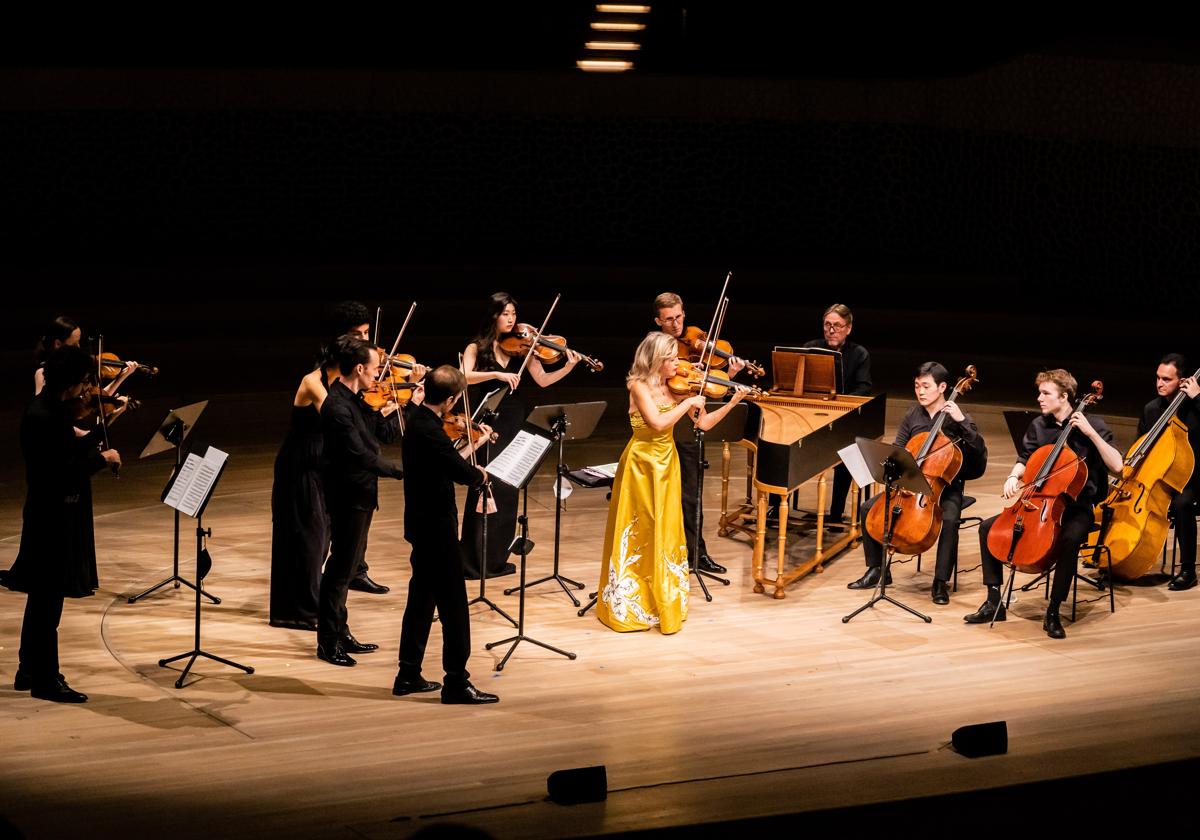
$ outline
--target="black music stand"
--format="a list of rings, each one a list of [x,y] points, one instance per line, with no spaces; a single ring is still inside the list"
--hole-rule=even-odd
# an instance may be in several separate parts
[[[480,528],[480,544],[479,549],[480,567],[479,588],[478,595],[468,601],[468,608],[478,603],[482,603],[490,610],[498,613],[516,628],[519,624],[505,611],[486,596],[486,587],[488,576],[488,527],[489,503],[491,499],[490,481],[480,487],[479,503],[482,509]],[[473,422],[491,424],[497,413],[496,409],[506,394],[503,388],[497,388],[488,394],[475,408]],[[490,441],[485,447],[485,452],[490,456]]]
[[[860,613],[881,601],[885,601],[903,609],[930,624],[932,619],[887,594],[887,582],[895,549],[891,542],[895,524],[901,510],[899,505],[893,507],[892,500],[898,489],[905,489],[917,494],[933,495],[931,487],[911,454],[903,447],[859,437],[856,441],[857,451],[863,462],[855,464],[844,461],[853,475],[864,467],[874,481],[885,485],[884,498],[886,523],[883,544],[885,551],[885,558],[874,594],[866,603],[842,618],[842,623],[847,623]],[[868,476],[859,475],[865,481]]]
[[[175,509],[178,514],[181,510],[196,519],[196,567],[197,585],[211,568],[212,560],[204,544],[205,538],[211,536],[212,530],[202,528],[202,515],[227,464],[227,458],[222,458],[218,466],[213,467],[207,456],[190,453],[184,465],[172,475],[163,491],[163,501]],[[192,650],[158,661],[159,666],[164,667],[174,662],[188,657],[188,661],[175,684],[176,689],[180,689],[197,658],[202,657],[239,669],[249,674],[254,673],[254,669],[204,651],[200,646],[201,626],[201,590],[198,585],[192,587],[196,594],[194,617],[194,646]],[[176,488],[177,482],[190,482],[188,487]],[[206,452],[211,448],[205,447]]]
[[[697,471],[696,502],[692,514],[695,534],[694,543],[688,546],[690,574],[696,576],[707,603],[712,601],[712,596],[705,582],[706,577],[726,586],[730,586],[730,579],[699,569],[700,545],[703,523],[703,498],[704,476],[709,465],[705,455],[705,439],[708,434],[716,434],[727,440],[739,440],[745,427],[745,413],[731,410],[727,416],[706,432],[698,427],[693,427],[693,433],[697,442]]]
[[[495,667],[495,671],[502,671],[520,643],[526,641],[573,660],[577,657],[575,653],[562,650],[528,636],[524,633],[527,556],[535,546],[528,536],[528,485],[551,448],[547,445],[540,454],[530,456],[519,464],[513,476],[495,477],[522,491],[522,512],[518,518],[521,533],[513,540],[508,552],[520,556],[520,585],[513,590],[520,592],[517,631],[515,636],[486,644],[484,649],[489,650],[504,644],[511,644],[510,648]],[[510,446],[519,445],[523,435],[533,435],[553,442],[553,438],[539,429],[523,430]]]
[[[170,482],[177,476],[183,463],[182,446],[209,401],[206,400],[171,410],[149,441],[138,459],[143,459],[173,448],[176,455],[176,459]],[[127,602],[132,604],[172,582],[176,590],[182,585],[195,589],[197,586],[181,576],[179,567],[180,547],[180,511],[174,509],[173,561],[172,574],[139,594],[128,597]],[[214,604],[221,604],[221,599],[200,589],[202,595]]]
[[[557,445],[557,460],[554,492],[555,500],[555,524],[553,570],[551,574],[527,584],[522,580],[519,586],[503,590],[506,595],[550,581],[556,581],[577,609],[581,604],[566,584],[576,589],[584,589],[584,584],[561,575],[559,571],[562,497],[562,481],[567,470],[564,461],[564,444],[566,440],[581,440],[590,436],[607,407],[607,402],[598,401],[585,403],[547,405],[535,407],[526,420],[527,424],[550,433],[551,438]]]

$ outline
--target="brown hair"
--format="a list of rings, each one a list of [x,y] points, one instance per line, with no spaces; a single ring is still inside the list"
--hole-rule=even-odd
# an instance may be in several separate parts
[[[665,292],[658,295],[654,300],[655,316],[657,317],[660,311],[677,306],[682,306],[683,302],[680,296],[672,292]]]
[[[1077,381],[1066,369],[1053,369],[1040,372],[1035,380],[1038,386],[1046,382],[1050,382],[1056,385],[1067,396],[1068,400],[1073,400],[1077,392]]]
[[[831,313],[837,314],[847,322],[847,325],[852,325],[853,321],[853,316],[850,308],[843,304],[835,303],[827,308],[823,314],[823,318]]]

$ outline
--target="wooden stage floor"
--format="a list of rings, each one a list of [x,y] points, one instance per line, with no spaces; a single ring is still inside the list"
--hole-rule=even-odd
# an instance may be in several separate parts
[[[97,475],[97,542],[103,588],[94,598],[67,603],[61,630],[62,665],[72,684],[92,697],[82,706],[57,706],[11,691],[24,596],[0,590],[0,814],[28,836],[246,836],[404,837],[444,817],[478,825],[502,837],[572,836],[797,812],[1000,786],[1200,756],[1200,590],[1169,594],[1158,577],[1118,588],[1116,613],[1092,590],[1064,641],[1049,640],[1041,630],[1042,594],[1023,593],[1004,625],[965,627],[960,619],[983,599],[979,571],[965,571],[949,607],[928,602],[931,568],[897,567],[893,595],[935,616],[929,626],[886,604],[844,625],[839,619],[866,599],[844,585],[862,572],[862,550],[855,548],[792,587],[782,602],[751,592],[749,542],[714,535],[721,483],[711,471],[705,497],[710,552],[730,569],[733,582],[706,604],[694,586],[690,616],[681,633],[619,635],[577,612],[557,586],[545,584],[529,594],[528,634],[579,654],[574,662],[524,643],[502,673],[492,670],[504,651],[484,652],[483,643],[510,635],[506,623],[479,607],[473,615],[473,678],[503,701],[491,707],[443,707],[432,697],[393,698],[390,693],[407,578],[400,484],[386,482],[368,551],[373,577],[393,587],[387,596],[350,593],[353,633],[383,647],[348,670],[315,659],[314,635],[267,626],[272,445],[239,445],[207,515],[214,569],[205,586],[224,600],[204,611],[203,648],[256,668],[252,676],[201,659],[189,686],[173,688],[177,674],[156,661],[191,648],[193,600],[188,589],[169,590],[131,606],[125,598],[165,576],[170,564],[171,516],[157,499],[169,465],[160,460],[128,464],[119,483]],[[563,516],[562,571],[594,588],[606,510],[604,492],[575,490]],[[611,792],[606,803],[565,808],[543,801],[551,770],[606,764]],[[991,445],[991,468],[969,491],[981,499],[971,513],[992,515],[1013,454],[996,407],[972,407]],[[1009,754],[971,761],[945,747],[956,726],[1002,719],[1009,723]],[[533,577],[549,571],[554,540],[550,479],[544,472],[530,494]],[[7,568],[17,552],[22,485],[5,481],[0,506],[0,568]],[[626,437],[619,425],[568,452],[571,465],[615,460]],[[978,566],[978,541],[972,531],[962,538],[961,569]],[[441,639],[435,628],[425,670],[437,679]],[[493,598],[515,615],[517,598],[500,594],[508,577],[488,588]],[[184,573],[191,575],[194,539],[184,520]]]

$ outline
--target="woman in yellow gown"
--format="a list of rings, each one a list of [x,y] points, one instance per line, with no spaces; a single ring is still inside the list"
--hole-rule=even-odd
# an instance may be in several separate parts
[[[606,527],[600,579],[601,587],[596,613],[601,623],[618,632],[645,630],[657,625],[663,634],[677,633],[686,617],[690,575],[681,504],[680,467],[672,432],[674,424],[690,413],[701,430],[713,427],[742,397],[738,392],[716,412],[706,413],[704,396],[677,397],[666,388],[666,381],[677,372],[677,340],[664,332],[650,332],[638,347],[626,382],[630,394],[628,412],[633,433],[618,462]]]

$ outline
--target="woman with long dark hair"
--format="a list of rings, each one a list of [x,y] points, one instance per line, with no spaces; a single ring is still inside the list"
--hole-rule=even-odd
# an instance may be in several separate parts
[[[463,365],[469,387],[470,404],[473,408],[492,390],[500,387],[509,391],[499,406],[497,418],[490,424],[498,436],[497,442],[477,453],[478,464],[486,466],[490,453],[500,451],[516,436],[527,414],[527,408],[522,400],[511,393],[518,385],[522,358],[507,355],[500,345],[500,339],[515,328],[517,321],[517,302],[509,293],[497,292],[489,298],[484,319],[478,334],[466,348],[463,355]],[[488,577],[512,574],[516,567],[507,561],[507,550],[515,535],[518,495],[516,489],[497,481],[490,486],[496,509],[488,521],[488,539],[486,565]],[[478,511],[480,489],[470,488],[465,505],[461,541],[466,579],[478,579],[483,568],[481,547],[483,514]],[[580,361],[579,353],[568,349],[565,362],[554,372],[547,371],[536,356],[532,356],[524,369],[536,384],[545,388],[566,376]]]

